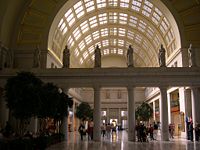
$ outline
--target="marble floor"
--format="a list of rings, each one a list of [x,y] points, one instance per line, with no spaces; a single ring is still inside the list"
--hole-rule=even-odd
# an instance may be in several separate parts
[[[185,139],[183,139],[176,137],[167,142],[160,141],[160,137],[158,135],[158,140],[156,141],[150,141],[145,143],[135,142],[128,142],[127,137],[127,131],[122,131],[115,133],[108,138],[109,137],[102,137],[101,142],[88,141],[87,136],[86,136],[82,142],[78,133],[76,132],[73,133],[71,132],[68,137],[68,141],[63,142],[55,145],[50,146],[47,150],[200,150],[200,142],[192,142]]]

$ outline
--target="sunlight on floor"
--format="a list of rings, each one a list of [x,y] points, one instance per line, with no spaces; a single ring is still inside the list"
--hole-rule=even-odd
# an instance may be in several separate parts
[[[83,141],[80,140],[80,135],[76,132],[70,132],[68,137],[68,141],[53,145],[46,150],[148,150],[195,150],[199,150],[200,148],[200,142],[192,142],[188,141],[185,139],[176,138],[168,142],[160,141],[161,140],[155,141],[151,141],[142,143],[138,142],[128,142],[127,137],[127,131],[120,131],[118,132],[113,132],[110,136],[110,138],[107,136],[101,138],[101,142],[97,142],[89,140],[89,142],[87,136],[84,137]]]

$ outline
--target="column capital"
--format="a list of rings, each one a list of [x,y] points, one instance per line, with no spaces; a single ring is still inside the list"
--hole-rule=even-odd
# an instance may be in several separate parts
[[[189,90],[191,90],[191,87],[184,87],[184,91]]]
[[[128,85],[126,86],[127,90],[131,90],[135,88],[135,86],[133,85]]]
[[[99,85],[94,85],[93,88],[94,91],[97,91],[101,89],[101,86]]]
[[[166,86],[159,86],[160,91],[166,90],[167,92],[168,87]]]
[[[191,91],[192,90],[195,90],[199,88],[198,86],[190,86]]]

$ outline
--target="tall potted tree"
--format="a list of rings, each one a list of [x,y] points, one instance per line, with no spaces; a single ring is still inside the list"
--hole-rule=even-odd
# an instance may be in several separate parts
[[[62,122],[60,121],[64,118],[63,117],[68,115],[68,107],[72,107],[73,103],[72,98],[71,98],[66,94],[62,92],[62,93],[59,92],[59,88],[55,85],[52,83],[47,83],[42,86],[41,97],[42,100],[41,101],[40,108],[37,115],[40,118],[44,128],[45,124],[46,124],[46,118],[50,118],[54,119],[54,124],[58,123],[56,122]],[[60,132],[60,129],[59,130]]]
[[[19,124],[19,128],[18,130],[19,134],[23,134],[25,129],[26,129],[27,125],[26,123],[29,118],[36,116],[36,115],[39,110],[40,106],[39,107],[40,101],[40,93],[42,85],[42,81],[38,78],[32,73],[28,72],[18,72],[16,76],[9,78],[5,86],[5,99],[7,103],[7,105],[11,112],[14,117],[20,122]]]
[[[59,102],[60,94],[58,91],[58,87],[56,86],[52,83],[46,83],[42,85],[41,95],[40,108],[37,114],[37,115],[40,120],[40,129],[44,130],[47,122],[46,123],[46,118],[54,118],[54,117],[57,112],[57,106]]]
[[[139,122],[140,121],[149,121],[150,117],[151,118],[153,114],[153,109],[152,108],[148,103],[144,102],[136,109],[136,114],[135,112],[136,116],[136,120]]]
[[[68,115],[68,107],[71,108],[73,104],[73,101],[71,97],[70,97],[66,94],[62,92],[62,94],[61,92],[58,100],[57,109],[57,110],[54,116],[54,120],[58,122],[61,122],[61,124],[59,124],[59,132],[61,131],[61,127],[63,122],[62,123],[63,117],[69,116]]]
[[[76,114],[77,118],[80,118],[78,119],[85,121],[83,120],[89,119],[93,119],[93,111],[88,103],[84,102],[82,102],[76,109]]]

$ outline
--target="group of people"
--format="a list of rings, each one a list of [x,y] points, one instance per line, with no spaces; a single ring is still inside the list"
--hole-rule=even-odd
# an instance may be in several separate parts
[[[110,136],[112,132],[116,132],[117,130],[115,125],[114,127],[114,124],[107,123],[109,124],[107,124],[103,123],[101,127],[101,132],[103,137],[107,136],[105,137],[110,138]]]
[[[198,123],[195,124],[195,128],[193,128],[193,122],[191,121],[189,122],[187,122],[187,130],[188,140],[193,141],[194,137],[193,132],[195,133],[195,139],[196,141],[200,141],[200,124]]]
[[[195,133],[196,141],[200,141],[200,124],[198,122],[195,127]]]
[[[136,129],[137,141],[140,142],[148,142],[149,140],[154,141],[152,140],[157,140],[157,136],[159,128],[159,123],[155,123],[154,121],[154,123],[149,125],[148,127],[141,123],[136,125]],[[93,129],[94,125],[93,121],[89,121],[88,124],[87,129],[82,121],[81,123],[78,130],[80,134],[82,140],[85,135],[88,135],[88,140],[93,140]],[[196,123],[195,128],[193,128],[193,123],[191,122],[190,121],[187,125],[188,140],[194,141],[193,140],[193,130],[195,134],[195,139],[196,141],[200,141],[200,124]],[[103,123],[101,126],[101,134],[103,138],[105,137],[110,138],[112,132],[116,132],[116,126],[112,126],[114,125],[109,123],[107,124]],[[169,136],[172,140],[174,138],[175,126],[173,123],[170,123],[169,126]]]
[[[154,122],[153,126],[151,123],[149,127],[147,127],[143,124],[141,123],[137,125],[136,126],[137,138],[138,142],[148,142],[148,138],[147,138],[149,134],[150,141],[151,140],[155,140],[157,139],[158,127],[159,125],[158,124]]]
[[[85,123],[83,122],[81,122],[79,127],[78,130],[82,141],[84,137],[84,136],[88,135],[88,140],[93,140],[93,129],[94,125],[93,121],[89,121],[87,127],[87,129]],[[109,123],[107,124],[103,123],[101,126],[101,134],[103,138],[105,137],[110,138],[112,132],[116,132],[116,126],[113,126],[115,125]]]
[[[81,138],[82,141],[83,139],[83,137],[87,135],[85,134],[88,134],[88,140],[93,140],[93,130],[94,124],[92,120],[88,122],[87,130],[84,123],[85,122],[81,122],[78,130],[80,134]]]

